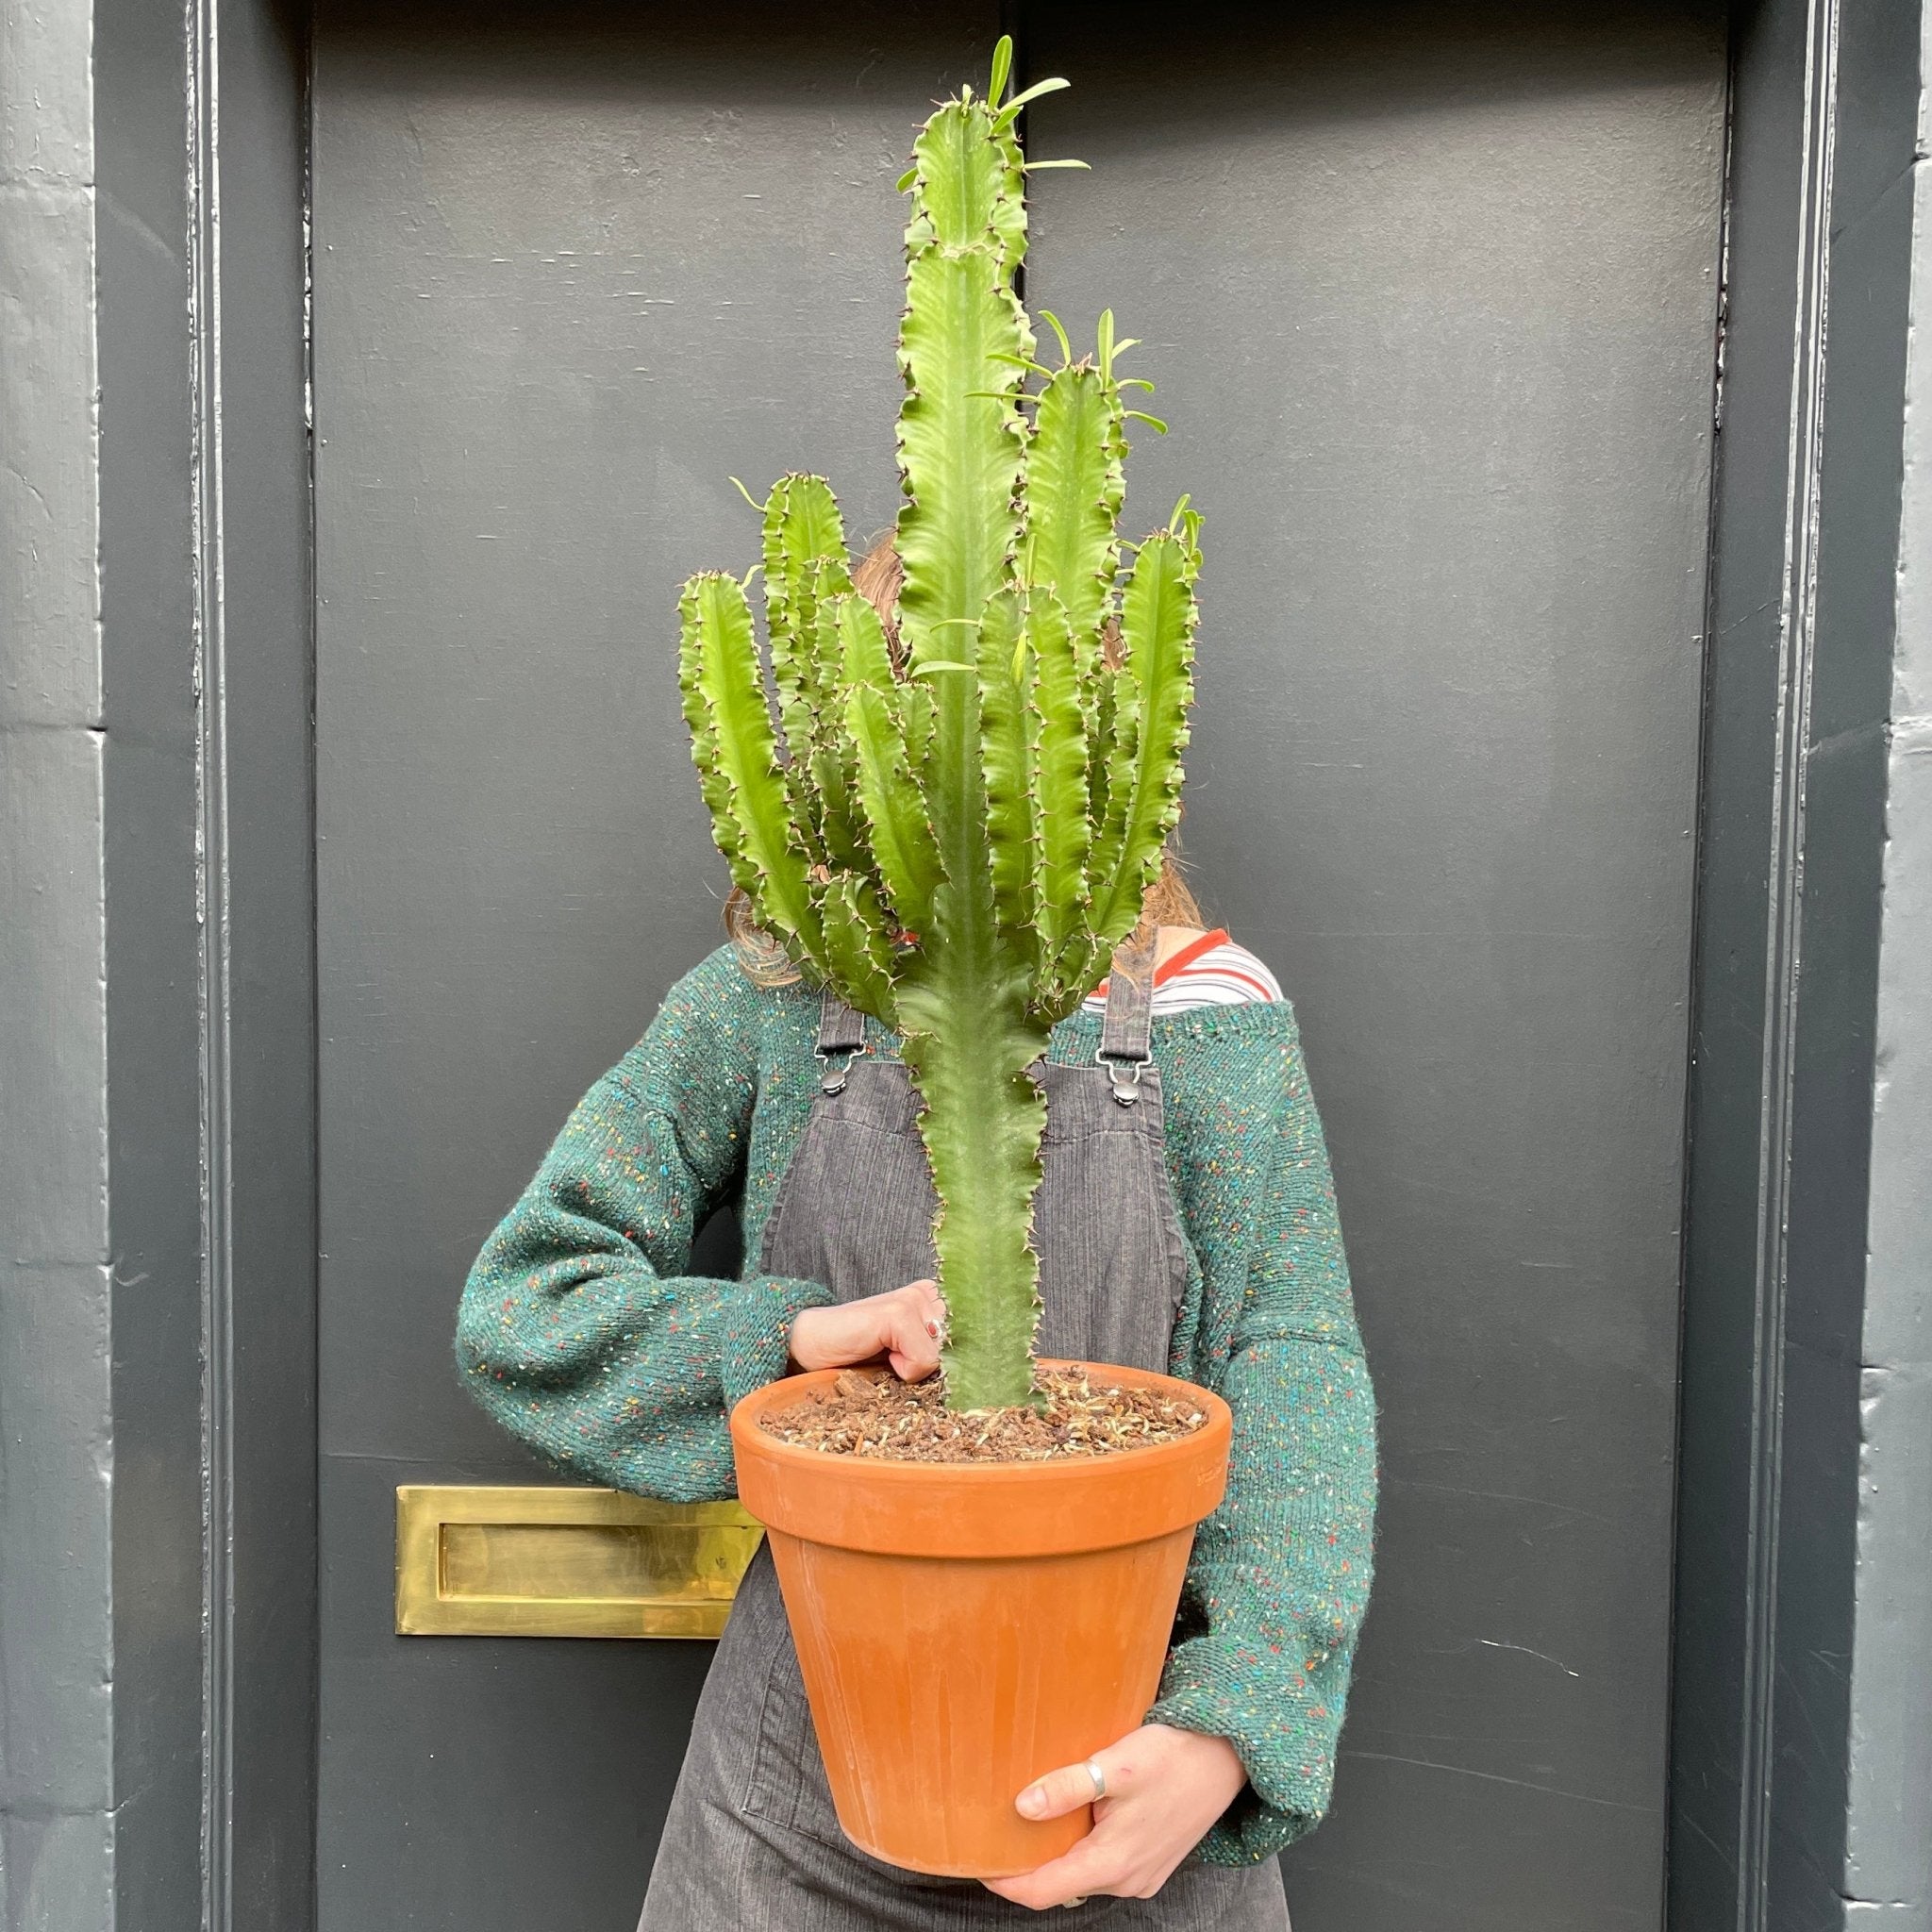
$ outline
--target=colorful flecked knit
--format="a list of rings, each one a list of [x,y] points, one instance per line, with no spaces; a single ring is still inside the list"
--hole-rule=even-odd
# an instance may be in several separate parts
[[[1173,1339],[1173,1371],[1220,1392],[1233,1407],[1235,1428],[1227,1499],[1198,1534],[1154,1720],[1231,1740],[1249,1773],[1250,1788],[1203,1841],[1202,1857],[1227,1865],[1259,1860],[1314,1826],[1326,1807],[1356,1638],[1369,1591],[1375,1474],[1374,1398],[1357,1331],[1325,1148],[1286,1002],[1196,1009],[1156,1019],[1152,1045],[1162,1078],[1171,1181],[1190,1248],[1189,1287]],[[749,1274],[737,1282],[688,1275],[692,1237],[713,1208],[737,1196],[749,1267],[816,1091],[817,996],[801,988],[758,988],[723,947],[675,986],[644,1038],[578,1104],[529,1187],[485,1245],[462,1295],[456,1353],[472,1391],[498,1421],[573,1476],[675,1501],[731,1497],[735,1491],[725,1413],[737,1398],[784,1373],[792,1317],[832,1298],[818,1283]],[[1051,1059],[1091,1065],[1100,1020],[1080,1012],[1055,1029]],[[891,1054],[893,1036],[868,1021],[869,1044]]]

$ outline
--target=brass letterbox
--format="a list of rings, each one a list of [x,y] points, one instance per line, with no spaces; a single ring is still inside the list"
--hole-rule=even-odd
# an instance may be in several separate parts
[[[721,1633],[736,1589],[763,1532],[736,1503],[670,1504],[608,1490],[553,1487],[403,1486],[397,1489],[395,1626],[398,1634],[629,1638],[715,1638]]]

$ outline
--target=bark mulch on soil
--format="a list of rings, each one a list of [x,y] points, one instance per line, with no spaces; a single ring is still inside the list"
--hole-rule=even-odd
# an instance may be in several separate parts
[[[925,1462],[1028,1461],[1114,1454],[1185,1437],[1206,1424],[1206,1412],[1192,1402],[1153,1391],[1091,1383],[1082,1369],[1043,1371],[1040,1382],[1048,1401],[1043,1410],[1018,1407],[953,1413],[944,1408],[941,1376],[911,1384],[850,1369],[791,1407],[762,1414],[758,1427],[782,1441],[828,1453]]]

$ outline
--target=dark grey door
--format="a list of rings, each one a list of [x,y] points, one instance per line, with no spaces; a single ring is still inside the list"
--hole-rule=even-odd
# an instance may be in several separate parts
[[[1329,1128],[1387,1447],[1380,1570],[1330,1824],[1289,1862],[1298,1932],[1646,1927],[1660,1922],[1681,1111],[1724,92],[1721,20],[1693,6],[1154,8],[1024,8],[1031,69],[1076,81],[1036,112],[1033,152],[1090,159],[1093,175],[1041,175],[1029,292],[1085,332],[1111,299],[1174,432],[1141,454],[1133,515],[1152,524],[1192,489],[1210,552],[1187,841],[1209,910],[1269,957],[1297,999]],[[323,1634],[320,1887],[324,1928],[628,1926],[706,1659],[702,1645],[393,1637],[391,1495],[398,1481],[530,1481],[532,1466],[471,1410],[449,1363],[450,1317],[464,1268],[575,1096],[638,1034],[668,982],[714,941],[720,891],[675,708],[671,605],[689,568],[754,555],[755,526],[727,478],[825,467],[862,533],[891,519],[898,169],[923,104],[984,65],[992,5],[678,9],[610,6],[323,8],[315,43]]]

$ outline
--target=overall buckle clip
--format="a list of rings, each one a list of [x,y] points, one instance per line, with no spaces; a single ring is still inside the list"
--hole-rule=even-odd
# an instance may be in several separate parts
[[[862,1043],[855,1047],[832,1049],[814,1048],[814,1056],[821,1065],[820,1087],[825,1097],[835,1097],[845,1090],[851,1066],[854,1060],[870,1050],[867,1044]]]
[[[1132,1107],[1139,1102],[1141,1077],[1151,1059],[1151,1055],[1131,1058],[1096,1051],[1095,1060],[1106,1069],[1109,1079],[1112,1099],[1122,1107]]]

